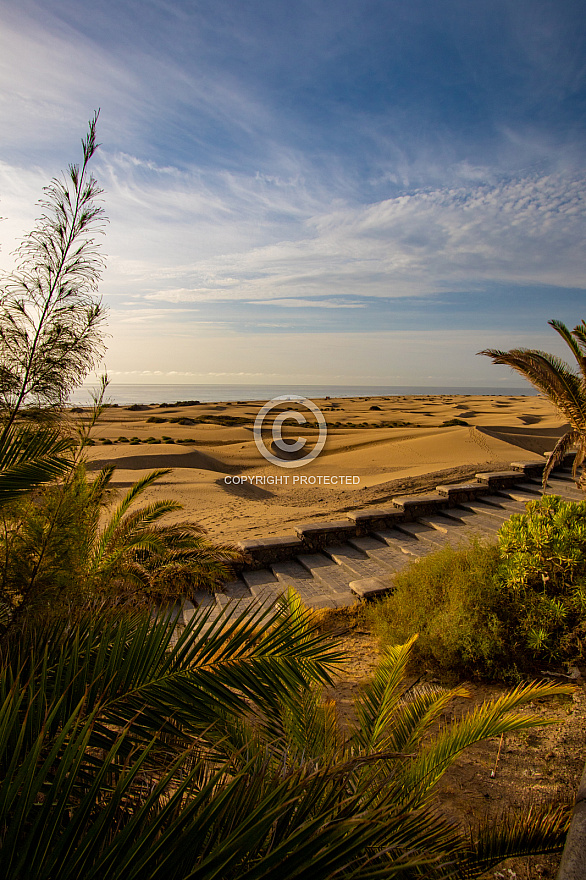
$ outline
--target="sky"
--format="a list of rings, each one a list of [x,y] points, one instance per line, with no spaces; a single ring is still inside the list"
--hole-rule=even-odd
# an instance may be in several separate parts
[[[533,347],[564,354],[563,344],[546,322],[556,317],[573,327],[586,316],[586,1],[578,0],[206,0],[0,0],[0,271],[10,272],[19,240],[34,224],[44,184],[80,157],[80,140],[97,108],[99,150],[93,162],[109,221],[102,245],[107,264],[99,290],[108,309],[106,368],[112,382],[486,386],[519,387],[521,378],[475,353],[484,348]]]

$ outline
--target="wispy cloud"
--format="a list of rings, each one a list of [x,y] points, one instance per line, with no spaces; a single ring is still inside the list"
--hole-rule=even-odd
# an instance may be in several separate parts
[[[174,279],[172,266],[156,269],[149,279],[153,282],[181,280],[182,286],[161,286],[145,295],[152,301],[184,302],[240,300],[287,303],[299,298],[319,305],[321,296],[373,297],[419,296],[483,282],[536,283],[582,288],[586,274],[586,254],[582,245],[586,235],[586,206],[583,177],[558,174],[527,177],[490,184],[411,193],[366,206],[342,206],[335,210],[308,216],[300,222],[290,221],[291,238],[178,266]],[[271,225],[265,216],[260,223]],[[262,234],[262,225],[255,230]]]

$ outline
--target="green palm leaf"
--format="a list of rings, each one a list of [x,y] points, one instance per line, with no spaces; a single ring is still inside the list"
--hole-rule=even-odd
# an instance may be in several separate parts
[[[559,463],[570,448],[577,447],[577,453],[574,463],[574,477],[580,487],[578,472],[586,458],[586,325],[584,321],[571,331],[560,321],[553,320],[548,322],[567,344],[575,358],[578,368],[578,375],[560,358],[542,351],[521,348],[508,351],[487,349],[479,353],[492,358],[494,363],[508,365],[526,378],[540,391],[547,396],[563,417],[570,423],[571,429],[562,437],[549,457],[543,475],[544,488],[554,466]]]
[[[31,491],[40,485],[50,482],[63,475],[71,466],[71,461],[66,455],[72,448],[72,442],[58,431],[40,427],[34,430],[20,428],[7,431],[0,444],[0,507]]]

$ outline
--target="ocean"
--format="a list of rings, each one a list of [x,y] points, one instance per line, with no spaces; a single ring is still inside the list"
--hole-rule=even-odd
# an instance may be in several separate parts
[[[119,405],[172,403],[190,400],[206,402],[257,401],[265,402],[281,395],[293,394],[312,399],[318,399],[326,397],[339,398],[416,395],[438,395],[442,394],[473,395],[534,396],[538,393],[528,384],[522,387],[507,388],[494,386],[478,387],[416,386],[291,385],[269,385],[171,384],[112,384],[108,386],[106,398],[108,402]],[[70,399],[71,405],[89,405],[93,386],[83,386],[74,391]]]

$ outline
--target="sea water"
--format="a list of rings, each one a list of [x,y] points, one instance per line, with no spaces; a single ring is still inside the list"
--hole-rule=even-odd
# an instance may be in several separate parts
[[[296,395],[311,399],[338,398],[378,397],[409,395],[472,395],[533,396],[537,394],[531,385],[509,388],[492,386],[480,387],[404,386],[304,385],[200,384],[112,384],[107,387],[106,401],[116,405],[174,403],[178,401],[221,402],[244,401],[255,401],[264,402],[283,395]],[[74,391],[70,398],[71,405],[87,405],[91,403],[92,393],[96,386],[82,386]]]

